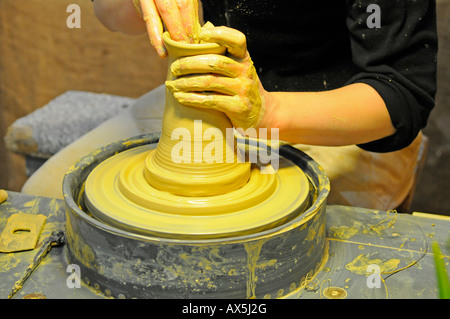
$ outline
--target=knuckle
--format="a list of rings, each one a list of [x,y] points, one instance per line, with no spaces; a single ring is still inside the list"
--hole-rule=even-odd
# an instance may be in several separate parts
[[[208,61],[207,62],[210,67],[218,67],[222,65],[223,63],[222,59],[217,55],[212,55],[208,57]]]
[[[205,87],[209,87],[210,85],[214,83],[214,79],[213,79],[212,75],[208,75],[201,77],[201,81],[200,79],[201,84]]]
[[[159,11],[161,15],[165,15],[170,14],[170,13],[172,10],[172,2],[169,0],[158,0],[160,1],[156,1],[157,6],[158,10]]]
[[[236,33],[236,41],[239,46],[245,46],[246,44],[246,37],[243,33],[239,32],[240,33]]]

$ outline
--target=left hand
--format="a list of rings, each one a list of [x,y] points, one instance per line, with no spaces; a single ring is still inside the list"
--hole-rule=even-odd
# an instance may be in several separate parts
[[[225,113],[230,119],[235,128],[246,129],[257,126],[263,117],[265,106],[265,97],[268,93],[261,84],[247,49],[246,38],[240,31],[226,27],[210,27],[206,25],[201,30],[199,36],[201,40],[208,42],[215,42],[226,47],[228,51],[226,56],[211,54],[186,57],[181,58],[172,63],[171,70],[176,79],[172,81],[166,81],[166,86],[172,90],[175,97],[181,104],[194,107],[214,109]]]
[[[151,43],[160,57],[164,57],[168,54],[162,40],[163,31],[163,22],[166,27],[173,40],[189,43],[195,43],[198,31],[200,27],[198,15],[198,0],[133,0],[133,3],[139,7],[138,3],[140,2],[141,11],[144,19]]]

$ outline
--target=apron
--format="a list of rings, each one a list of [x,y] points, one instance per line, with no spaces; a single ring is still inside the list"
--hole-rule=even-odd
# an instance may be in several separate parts
[[[330,180],[331,189],[327,203],[381,210],[385,211],[397,208],[404,200],[412,189],[420,155],[424,141],[422,132],[415,139],[408,147],[397,151],[386,153],[378,153],[366,151],[354,145],[338,147],[310,146],[297,144],[293,146],[303,151],[315,160],[326,172]]]

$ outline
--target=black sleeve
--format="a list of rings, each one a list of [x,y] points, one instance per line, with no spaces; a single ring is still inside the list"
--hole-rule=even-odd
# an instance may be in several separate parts
[[[372,142],[359,145],[363,149],[376,152],[390,152],[406,147],[412,142],[421,129],[425,127],[430,113],[433,107],[436,88],[436,68],[437,46],[436,15],[436,4],[434,0],[347,0],[348,11],[347,20],[347,27],[350,33],[350,37],[353,62],[361,70],[346,84],[361,82],[372,86],[384,100],[396,131],[394,135]],[[381,26],[370,28],[366,21],[372,22],[374,11],[367,12],[367,8],[371,4],[379,5]]]

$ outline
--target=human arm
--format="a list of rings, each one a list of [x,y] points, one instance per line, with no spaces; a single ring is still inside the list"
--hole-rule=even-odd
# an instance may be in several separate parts
[[[271,102],[266,104],[266,113],[258,127],[278,128],[280,139],[288,142],[313,145],[332,146],[337,146],[367,143],[376,140],[392,135],[395,131],[385,104],[379,94],[369,85],[362,83],[355,83],[333,90],[318,92],[271,92]]]
[[[367,0],[346,0],[348,12],[346,23],[349,32],[353,63],[359,70],[346,83],[366,83],[375,89],[383,99],[387,107],[392,123],[396,129],[396,133],[385,138],[368,143],[359,145],[362,149],[379,152],[389,152],[401,149],[409,145],[416,137],[420,130],[426,126],[428,118],[435,103],[434,99],[436,91],[436,59],[438,43],[436,25],[436,0],[408,1],[399,1],[381,0],[377,2],[380,8],[381,23],[379,28],[369,28],[365,22],[371,14],[366,10],[373,1]]]
[[[368,85],[360,83],[350,85],[339,89],[322,92],[269,92],[264,89],[257,75],[246,47],[245,36],[237,30],[225,27],[217,27],[209,29],[203,28],[199,35],[203,40],[216,42],[228,47],[228,56],[198,56],[182,58],[172,63],[171,70],[178,79],[165,84],[174,91],[174,95],[182,104],[198,107],[217,109],[227,114],[236,128],[246,129],[250,127],[263,128],[279,128],[279,139],[287,142],[320,145],[345,145],[363,143],[385,137],[395,132],[383,101],[376,91]]]
[[[437,43],[435,5],[433,0],[398,2],[383,0],[378,1],[381,12],[381,28],[370,28],[366,23],[371,14],[367,9],[372,2],[368,0],[346,0],[347,6],[343,4],[336,5],[333,12],[338,12],[330,25],[323,19],[320,25],[316,24],[319,42],[330,35],[341,41],[326,52],[322,46],[316,50],[308,44],[314,43],[315,38],[294,36],[291,29],[286,30],[290,35],[289,40],[301,42],[299,47],[276,37],[284,30],[275,28],[273,36],[254,31],[258,24],[254,23],[247,29],[246,12],[232,19],[239,30],[246,29],[249,35],[257,64],[257,70],[265,69],[260,75],[263,83],[273,90],[283,87],[290,91],[319,91],[326,87],[341,88],[326,93],[340,93],[343,88],[355,84],[365,84],[376,91],[383,100],[396,133],[380,139],[358,145],[367,150],[379,152],[391,152],[405,147],[411,143],[421,129],[425,127],[428,117],[434,105],[434,96],[436,88],[436,59]],[[305,29],[293,22],[285,25],[301,34]],[[339,31],[328,33],[326,28],[319,28],[324,23],[327,28],[334,26]],[[276,48],[295,47],[296,51],[284,52]],[[204,12],[209,12],[207,19],[213,18],[212,13],[204,8]],[[277,9],[275,14],[282,15],[284,10]],[[264,30],[264,20],[258,20]],[[298,97],[309,96],[299,92]],[[226,23],[223,19],[216,23]],[[314,93],[315,97],[323,96]]]

